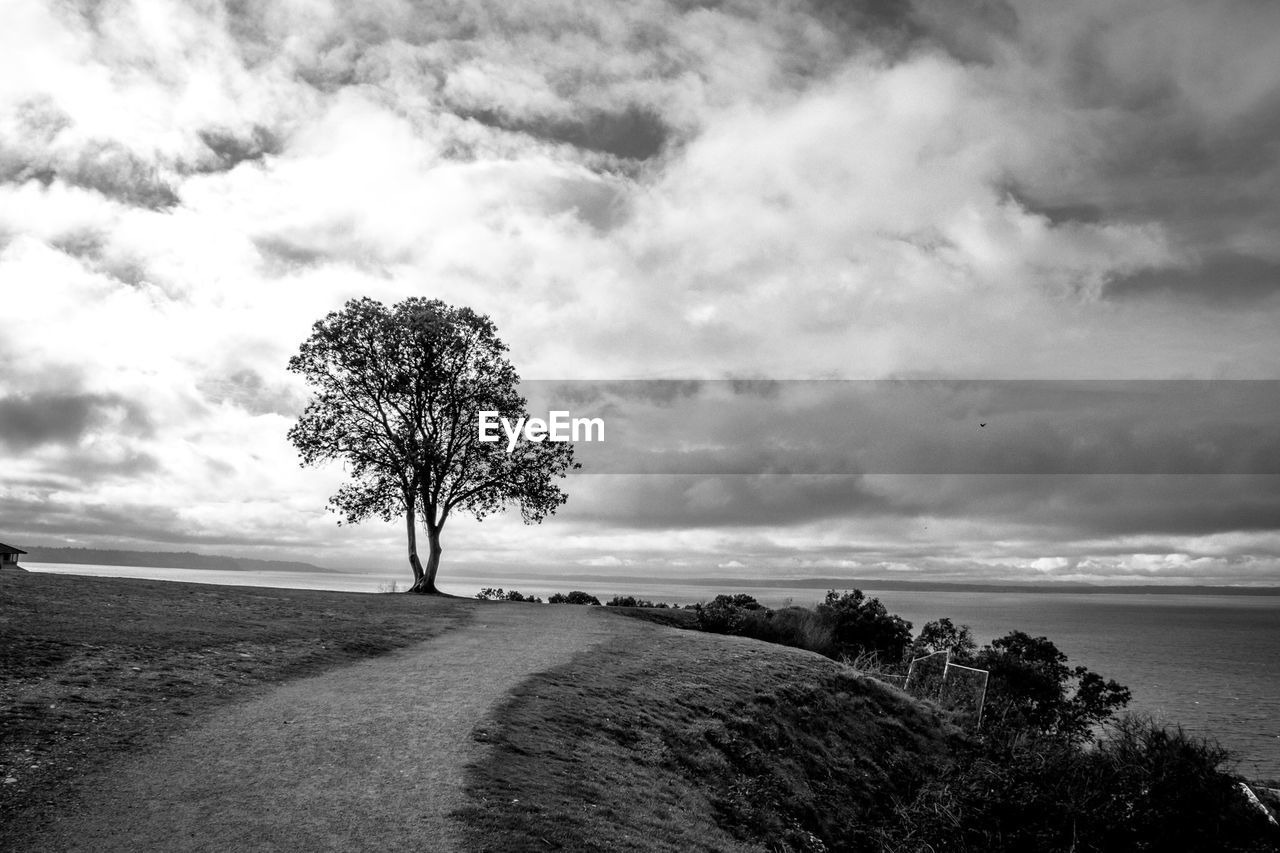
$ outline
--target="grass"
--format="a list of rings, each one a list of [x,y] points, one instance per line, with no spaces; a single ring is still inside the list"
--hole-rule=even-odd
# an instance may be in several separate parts
[[[665,626],[693,630],[699,629],[696,611],[676,608],[662,608],[609,606],[609,612],[642,620]]]
[[[0,578],[0,849],[15,849],[17,834],[37,830],[78,781],[117,755],[152,745],[211,709],[253,696],[281,682],[425,640],[463,621],[471,611],[467,602],[453,599],[223,586],[6,572]]]
[[[473,803],[462,811],[476,850],[861,850],[876,821],[886,819],[896,798],[907,797],[933,762],[942,758],[953,731],[935,712],[874,680],[855,676],[834,662],[812,654],[735,637],[655,630],[647,643],[608,643],[526,683],[477,730],[476,737],[492,745],[486,760],[471,769],[467,787]]]
[[[632,627],[565,664],[525,681],[485,719],[475,721],[474,739],[489,746],[465,779],[470,802],[460,810],[474,850],[833,851],[875,849],[925,849],[892,828],[908,808],[937,818],[949,797],[915,798],[933,780],[943,779],[965,740],[939,711],[815,653],[734,636],[667,629],[697,627],[695,612],[672,609],[608,607],[592,610],[659,623]],[[25,850],[57,809],[119,754],[152,747],[215,708],[261,695],[282,681],[428,639],[466,619],[479,605],[471,600],[250,588],[5,572],[0,589],[0,849]],[[395,837],[416,842],[416,827]]]

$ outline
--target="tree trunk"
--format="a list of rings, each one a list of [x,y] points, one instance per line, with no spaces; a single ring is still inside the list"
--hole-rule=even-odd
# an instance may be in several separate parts
[[[406,519],[409,563],[413,572],[414,582],[412,589],[416,590],[423,581],[425,573],[417,552],[416,527],[416,515],[411,507],[406,512]]]
[[[423,576],[416,581],[414,587],[409,591],[422,594],[441,594],[436,586],[435,581],[439,566],[442,549],[440,542],[440,527],[427,524],[427,533],[429,546],[428,557]]]

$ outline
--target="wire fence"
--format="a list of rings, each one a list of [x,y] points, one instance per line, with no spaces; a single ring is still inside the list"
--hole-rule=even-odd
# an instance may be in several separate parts
[[[951,662],[951,653],[947,650],[912,659],[901,687],[914,696],[931,700],[956,714],[962,719],[972,723],[975,730],[980,729],[989,676],[989,671]]]

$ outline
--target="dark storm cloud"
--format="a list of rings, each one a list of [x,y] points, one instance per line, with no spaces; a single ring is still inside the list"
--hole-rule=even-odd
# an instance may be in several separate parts
[[[269,128],[258,125],[246,134],[240,134],[224,129],[209,129],[198,132],[200,140],[216,160],[202,167],[197,171],[226,171],[244,162],[257,162],[268,156],[278,154],[283,148],[283,140]]]
[[[565,517],[598,525],[646,529],[750,528],[775,531],[820,522],[838,524],[842,521],[887,532],[855,543],[829,546],[832,553],[881,552],[886,554],[920,552],[920,541],[900,539],[904,532],[938,522],[981,526],[982,537],[1057,542],[1157,536],[1178,537],[1274,531],[1280,526],[1280,475],[1239,476],[995,475],[827,475],[670,475],[661,477],[635,476],[600,478],[609,491],[608,499],[569,504]],[[932,556],[972,556],[974,542],[930,538],[926,550]],[[1095,553],[1133,553],[1132,544],[1090,547]],[[822,553],[818,544],[808,543],[805,554]]]
[[[300,31],[282,29],[282,17],[259,4],[230,3],[227,26],[249,67],[275,54],[285,38],[296,44],[288,59],[298,80],[328,95],[350,87],[409,88],[442,110],[499,130],[618,159],[609,170],[654,159],[690,131],[691,116],[675,102],[708,83],[708,61],[716,62],[717,40],[727,33],[742,32],[745,54],[759,49],[747,32],[758,27],[768,31],[768,49],[778,53],[777,83],[797,90],[836,71],[857,44],[905,42],[902,32],[916,34],[908,2],[794,2],[779,8],[769,3],[669,2],[616,10],[585,3],[524,6],[478,0],[430,8],[338,4],[330,17],[313,19]],[[460,140],[445,149],[455,153],[472,151],[470,143]],[[687,37],[685,20],[707,33]]]
[[[621,524],[638,529],[753,528],[780,528],[822,520],[900,513],[901,509],[885,496],[867,488],[862,477],[853,476],[702,476],[627,477],[616,482],[624,484],[614,499],[572,507],[567,513],[572,518],[613,527]]]
[[[282,234],[273,234],[253,238],[254,245],[269,262],[286,269],[321,266],[341,258],[344,253],[334,248],[300,242],[296,239]]]
[[[1275,200],[1280,184],[1280,94],[1276,99],[1241,118],[1206,127],[1199,118],[1177,112],[1177,107],[1158,108],[1157,115],[1145,120],[1141,111],[1125,119],[1130,126],[1110,140],[1108,156],[1092,182],[1068,187],[1059,204],[1099,207],[1115,219],[1159,221],[1201,253],[1226,252],[1239,234],[1280,225],[1280,217]],[[1040,187],[1039,192],[1052,195],[1052,188]],[[1178,117],[1166,117],[1170,110]]]
[[[1032,74],[1051,87],[1064,114],[1074,114],[1080,136],[1062,140],[1063,149],[1086,155],[1070,168],[1022,175],[1028,182],[1012,194],[1030,212],[1044,214],[1052,223],[1144,222],[1158,225],[1186,258],[1201,260],[1178,269],[1145,271],[1112,285],[1103,295],[1134,300],[1250,302],[1273,293],[1275,260],[1270,238],[1280,227],[1280,82],[1272,60],[1280,46],[1280,7],[1262,0],[1242,0],[1210,6],[1174,1],[1117,6],[976,0],[920,0],[910,18],[925,33],[916,41],[940,47],[962,62],[978,62],[1005,76]]]
[[[949,54],[962,62],[991,63],[995,62],[1002,46],[1017,37],[1018,14],[1012,5],[1002,0],[923,0],[925,2],[892,4],[911,7],[910,20],[917,34],[942,47]]]
[[[237,535],[233,533],[208,533],[193,529],[175,509],[147,504],[105,504],[63,500],[54,493],[43,493],[28,497],[12,497],[4,500],[4,527],[27,540],[41,538],[57,541],[73,536],[76,542],[95,541],[107,544],[123,542],[241,546],[293,544],[294,540],[286,535],[269,537]]]
[[[410,253],[407,247],[393,247],[389,249],[379,244],[367,233],[362,233],[353,217],[342,216],[331,222],[305,229],[294,229],[254,236],[251,241],[266,262],[268,269],[275,271],[323,267],[336,264],[371,270],[383,269],[387,264],[402,263],[410,260]]]
[[[144,259],[135,255],[111,250],[106,232],[96,227],[75,227],[53,237],[48,241],[51,247],[83,262],[86,267],[102,273],[124,284],[137,287],[156,279]]]
[[[625,477],[607,499],[571,509],[572,517],[642,528],[785,527],[839,519],[890,526],[921,517],[1025,531],[1028,537],[1084,538],[1135,535],[1193,536],[1280,529],[1280,382],[948,382],[929,380],[877,382],[676,382],[666,393],[655,383],[535,383],[541,391],[566,390],[540,398],[550,408],[566,407],[576,417],[604,417],[605,442],[576,444],[582,472],[613,484],[612,474],[663,474]]]
[[[108,198],[128,205],[155,210],[167,210],[179,204],[178,196],[160,173],[156,165],[147,161],[117,142],[108,140],[87,142],[73,155],[52,157],[38,151],[28,156],[9,154],[0,159],[0,181],[18,184],[34,181],[47,186],[57,182],[98,192]]]
[[[1097,537],[1116,535],[1159,534],[1174,536],[1200,536],[1239,531],[1264,531],[1280,529],[1280,476],[1275,475],[1243,476],[1166,476],[1126,478],[1098,478],[1098,482],[1059,480],[1037,486],[1043,496],[1021,520],[1027,523],[1056,523],[1057,528]],[[1071,507],[1065,511],[1049,509],[1055,501],[1059,507]]]
[[[1158,295],[1178,298],[1219,306],[1251,303],[1270,298],[1280,293],[1280,260],[1235,253],[1223,252],[1209,256],[1193,268],[1145,270],[1112,282],[1107,286],[1106,295],[1116,299],[1133,299]]]
[[[555,118],[511,117],[494,110],[462,111],[463,116],[506,131],[522,133],[544,140],[572,145],[586,150],[609,154],[625,159],[646,160],[659,155],[672,132],[656,113],[640,106],[631,105],[621,110],[589,110],[583,116],[567,119]]]
[[[12,450],[23,450],[49,444],[74,445],[89,432],[106,422],[118,421],[120,429],[127,434],[144,436],[152,434],[152,426],[146,411],[137,403],[116,395],[50,392],[30,395],[0,397],[0,442]]]
[[[100,258],[106,244],[107,236],[102,229],[87,227],[82,227],[69,230],[53,238],[49,242],[50,246],[73,257],[89,260],[95,260]]]
[[[1097,204],[1058,199],[1050,201],[1037,197],[1033,192],[1013,181],[1006,181],[1000,187],[1001,193],[1013,203],[1032,214],[1045,217],[1054,226],[1070,223],[1096,224],[1103,221],[1107,212],[1104,208]]]
[[[1197,381],[792,381],[744,383],[730,380],[698,383],[526,383],[534,412],[568,409],[574,417],[602,417],[606,423],[606,441],[579,444],[579,457],[587,473],[757,474],[1094,474],[1280,474],[1280,383]]]
[[[59,178],[72,185],[95,190],[108,197],[130,205],[158,210],[168,209],[176,205],[179,199],[167,182],[161,178],[156,167],[116,142],[102,142],[87,146],[69,167],[51,169],[49,179],[39,178],[45,183]]]
[[[1280,475],[978,475],[880,476],[871,485],[891,497],[898,514],[977,521],[1027,531],[1034,537],[1098,538],[1141,535],[1198,536],[1244,531],[1264,531],[1280,529]]]

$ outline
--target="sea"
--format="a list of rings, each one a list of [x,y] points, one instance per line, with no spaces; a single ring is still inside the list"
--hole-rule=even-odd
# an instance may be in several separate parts
[[[862,589],[918,628],[928,621],[944,617],[968,626],[980,644],[1014,630],[1051,639],[1073,665],[1081,664],[1130,688],[1133,695],[1129,710],[1150,714],[1164,726],[1180,726],[1193,735],[1212,738],[1232,752],[1235,772],[1249,779],[1280,783],[1280,596],[1195,594],[980,592],[877,590],[868,583]],[[749,593],[767,606],[810,605],[822,599],[825,590],[810,588],[692,585],[666,581],[649,582],[564,580],[546,577],[480,577],[459,575],[440,585],[445,592],[471,597],[482,587],[501,587],[543,597],[580,588],[606,601],[618,594],[678,604],[707,600],[722,592]],[[248,586],[317,589],[373,593],[404,590],[407,573],[260,572],[40,563],[23,563],[30,571]]]

